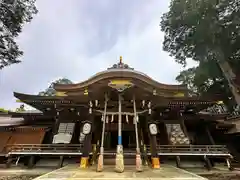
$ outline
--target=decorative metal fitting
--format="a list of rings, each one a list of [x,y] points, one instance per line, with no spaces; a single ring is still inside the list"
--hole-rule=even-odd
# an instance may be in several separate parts
[[[91,100],[89,103],[90,107],[93,107],[93,104]]]

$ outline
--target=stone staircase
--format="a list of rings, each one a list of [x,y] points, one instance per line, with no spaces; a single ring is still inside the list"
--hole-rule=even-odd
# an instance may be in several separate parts
[[[190,140],[189,139],[183,131],[180,124],[166,124],[166,128],[168,135],[169,140],[172,145],[188,145],[190,144]]]

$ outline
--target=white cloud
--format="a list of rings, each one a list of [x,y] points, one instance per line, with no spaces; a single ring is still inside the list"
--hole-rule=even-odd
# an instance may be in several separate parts
[[[51,81],[61,77],[65,77],[77,82],[85,80],[96,73],[107,68],[118,61],[120,55],[123,55],[123,61],[134,68],[147,74],[158,81],[165,83],[175,83],[175,76],[179,73],[181,66],[175,63],[173,59],[169,57],[167,53],[162,51],[163,32],[161,34],[159,25],[161,15],[168,10],[168,5],[170,0],[161,1],[157,0],[123,0],[119,1],[115,0],[104,0],[100,1],[86,0],[79,1],[75,0],[64,1],[62,0],[42,0],[36,2],[39,12],[30,24],[26,25],[23,32],[18,40],[21,48],[24,52],[23,61],[21,64],[13,65],[0,72],[1,79],[0,86],[0,107],[12,108],[18,106],[15,102],[13,95],[13,91],[24,93],[30,93],[34,94],[46,88]]]

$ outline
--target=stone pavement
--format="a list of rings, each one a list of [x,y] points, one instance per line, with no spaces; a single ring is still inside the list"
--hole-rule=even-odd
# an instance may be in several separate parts
[[[96,167],[91,167],[87,169],[84,170],[79,168],[78,165],[69,165],[41,176],[37,178],[34,179],[37,180],[115,180],[124,180],[122,179],[131,180],[206,180],[206,179],[197,175],[170,165],[165,164],[160,166],[162,167],[158,170],[154,170],[146,166],[143,172],[136,172],[135,167],[136,166],[125,166],[125,169],[123,173],[116,173],[113,166],[105,166],[103,172],[96,172]]]

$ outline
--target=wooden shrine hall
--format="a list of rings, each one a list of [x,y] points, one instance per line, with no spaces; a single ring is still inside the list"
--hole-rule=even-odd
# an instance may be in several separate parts
[[[37,157],[50,156],[60,157],[60,167],[66,158],[70,156],[80,159],[80,167],[84,168],[90,165],[96,164],[96,171],[103,171],[106,160],[112,159],[116,172],[124,172],[124,166],[131,163],[129,159],[133,159],[137,171],[142,171],[142,166],[149,164],[154,168],[160,168],[160,163],[170,157],[176,159],[176,165],[181,167],[181,159],[185,157],[201,157],[209,170],[214,164],[213,159],[217,157],[227,161],[229,168],[231,167],[231,160],[232,156],[228,150],[224,140],[220,138],[230,131],[235,125],[226,123],[224,119],[227,115],[223,113],[216,113],[208,112],[207,109],[214,106],[219,106],[216,99],[205,98],[196,96],[190,96],[190,92],[185,85],[169,85],[160,83],[143,73],[135,70],[122,62],[121,56],[120,61],[104,71],[96,74],[85,81],[75,84],[54,84],[55,92],[48,95],[31,95],[14,92],[14,96],[22,102],[36,108],[39,112],[13,112],[6,115],[11,119],[22,118],[21,123],[1,128],[1,150],[7,160],[8,167],[15,157],[28,157],[28,166],[33,167]]]

